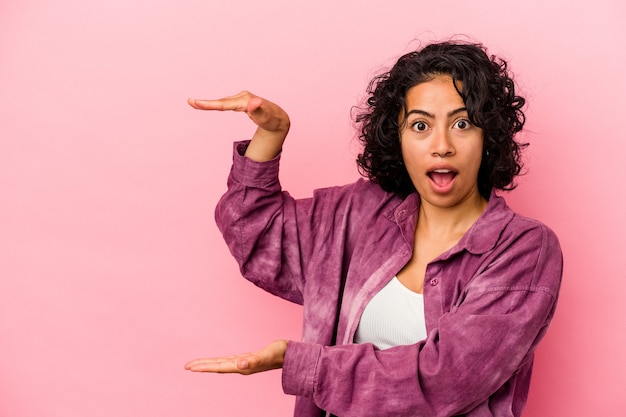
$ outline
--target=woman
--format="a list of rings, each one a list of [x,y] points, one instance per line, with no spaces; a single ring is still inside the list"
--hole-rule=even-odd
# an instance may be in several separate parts
[[[228,181],[228,190],[216,208],[216,220],[245,277],[266,291],[305,306],[302,342],[279,340],[258,351],[230,357],[192,360],[185,367],[192,371],[248,374],[281,367],[284,393],[297,395],[295,415],[299,417],[319,416],[322,410],[337,416],[520,416],[527,398],[534,352],[554,313],[562,272],[562,258],[557,238],[545,225],[513,213],[496,191],[509,189],[520,170],[520,147],[513,136],[524,127],[523,98],[517,96],[505,62],[489,55],[481,45],[442,41],[402,56],[390,71],[372,80],[366,107],[357,116],[364,148],[357,161],[367,178],[350,185],[317,190],[311,199],[295,200],[280,189],[277,161],[290,124],[287,114],[275,104],[246,92],[219,100],[189,100],[192,107],[205,110],[245,111],[258,127],[251,141],[235,144],[234,163]]]

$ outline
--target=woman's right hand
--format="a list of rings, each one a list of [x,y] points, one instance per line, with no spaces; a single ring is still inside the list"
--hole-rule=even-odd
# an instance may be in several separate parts
[[[286,112],[276,104],[246,91],[242,91],[236,95],[213,100],[188,99],[188,103],[195,109],[204,110],[245,112],[256,125],[257,129],[244,155],[253,160],[261,162],[273,159],[281,150],[290,127],[290,121]]]

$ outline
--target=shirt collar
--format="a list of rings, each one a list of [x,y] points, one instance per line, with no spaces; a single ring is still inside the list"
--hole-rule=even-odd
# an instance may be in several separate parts
[[[465,249],[469,252],[475,254],[482,254],[494,248],[502,232],[514,216],[514,212],[508,207],[503,197],[499,196],[493,191],[488,202],[486,209],[455,246],[441,257],[449,257]],[[419,210],[420,199],[418,193],[413,193],[406,198],[397,205],[384,214],[390,220],[400,225],[410,219],[414,230]]]
[[[484,212],[470,228],[461,239],[456,246],[460,249],[465,249],[471,253],[476,254],[482,254],[494,248],[499,239],[502,232],[514,217],[514,213],[507,205],[503,197],[499,196],[492,192],[487,206]]]

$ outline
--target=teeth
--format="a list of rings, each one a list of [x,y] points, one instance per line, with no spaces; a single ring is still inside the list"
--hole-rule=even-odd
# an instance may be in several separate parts
[[[452,172],[451,170],[447,169],[437,169],[432,172],[441,173],[443,174]]]

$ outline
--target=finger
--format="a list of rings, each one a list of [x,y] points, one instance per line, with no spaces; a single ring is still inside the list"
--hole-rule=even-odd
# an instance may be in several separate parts
[[[213,358],[205,358],[195,359],[186,363],[184,367],[187,370],[203,372],[232,372],[238,369],[246,369],[249,365],[249,364],[254,362],[253,354],[249,353]]]
[[[258,364],[258,359],[253,356],[246,357],[239,357],[232,359],[221,358],[221,359],[201,361],[185,367],[188,370],[194,372],[217,373],[235,373],[247,375],[265,370]]]
[[[189,98],[188,101],[189,105],[194,108],[200,110],[229,111],[235,111],[246,112],[248,105],[248,101],[244,99],[238,98],[226,98],[214,100],[208,100]]]
[[[194,108],[202,110],[211,110],[226,111],[231,110],[236,111],[249,112],[256,110],[262,103],[264,101],[248,91],[242,91],[234,95],[225,97],[218,99],[205,100],[190,98],[188,99],[188,103]],[[249,106],[252,101],[253,105]]]
[[[223,358],[217,358],[213,359],[201,359],[193,361],[185,365],[185,369],[195,372],[211,372],[218,373],[237,372],[236,361],[231,359]]]

